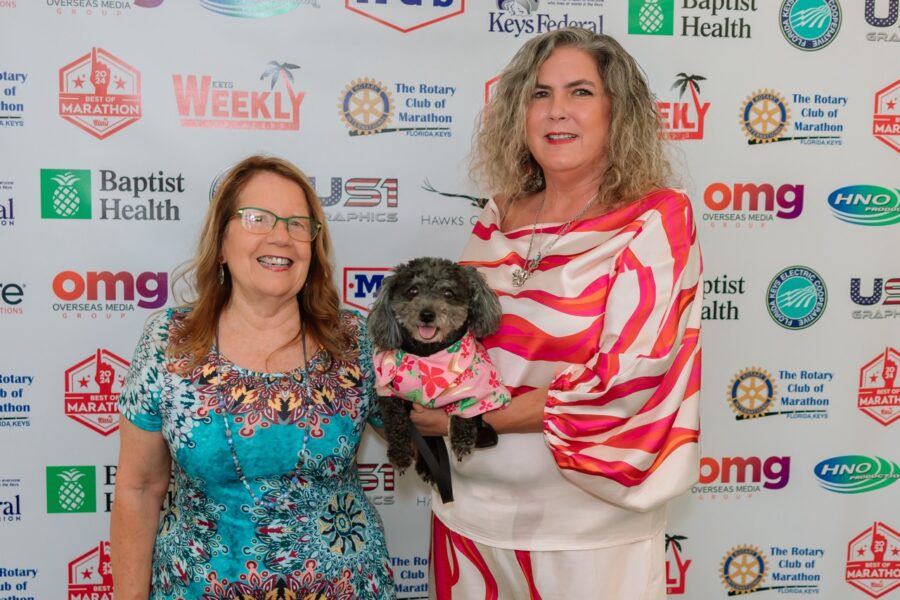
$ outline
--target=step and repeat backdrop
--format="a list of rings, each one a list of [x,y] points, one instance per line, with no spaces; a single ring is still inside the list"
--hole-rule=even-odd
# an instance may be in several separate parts
[[[652,84],[682,186],[692,199],[705,259],[704,309],[703,456],[699,483],[671,505],[666,551],[668,592],[674,597],[703,600],[747,593],[759,598],[816,596],[833,600],[900,597],[900,264],[900,18],[893,0],[0,0],[0,600],[110,599],[112,593],[107,522],[114,499],[119,423],[116,401],[142,325],[152,312],[179,302],[171,287],[173,269],[191,257],[215,177],[242,157],[259,152],[284,156],[313,177],[334,234],[338,280],[345,305],[366,312],[390,267],[418,255],[459,256],[485,193],[467,175],[471,131],[501,69],[524,40],[572,24],[615,36],[640,60]],[[430,492],[410,474],[401,477],[388,465],[381,441],[368,437],[358,462],[365,489],[384,519],[400,598],[426,597]]]

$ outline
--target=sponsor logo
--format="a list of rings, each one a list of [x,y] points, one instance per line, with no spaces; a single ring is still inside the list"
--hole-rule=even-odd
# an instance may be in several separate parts
[[[768,223],[774,222],[775,218],[789,220],[797,218],[803,209],[805,187],[801,184],[782,184],[777,187],[769,183],[741,183],[727,184],[723,182],[714,182],[705,188],[703,196],[705,206],[710,212],[704,212],[701,218],[713,227],[720,226],[726,229],[730,225],[736,228],[746,227],[751,229],[755,227],[763,228]]]
[[[848,97],[816,93],[812,94],[795,93],[791,95],[792,102],[800,107],[799,116],[791,122],[792,115],[789,103],[778,91],[767,89],[762,89],[749,95],[741,105],[739,113],[739,122],[750,145],[789,141],[797,141],[804,145],[841,145],[844,126],[841,111],[848,103]],[[798,135],[788,136],[789,131]],[[808,135],[811,133],[819,133],[822,135]]]
[[[0,372],[0,429],[19,428],[26,428],[31,426],[31,405],[26,398],[26,393],[34,382],[34,376],[30,375],[9,374]]]
[[[111,600],[113,593],[113,584],[109,541],[101,541],[97,546],[68,563],[68,600]]]
[[[720,577],[729,594],[741,594],[755,592],[765,580],[769,572],[767,557],[758,547],[747,545],[741,545],[733,548],[726,553],[720,565]]]
[[[398,223],[398,194],[399,187],[397,178],[365,177],[347,178],[331,177],[328,195],[317,194],[324,209],[328,222],[391,223]],[[316,187],[316,177],[310,177],[311,186]]]
[[[106,349],[97,349],[96,353],[86,358],[65,371],[65,385],[64,394],[65,414],[73,420],[106,437],[116,431],[119,425],[119,416],[117,404],[129,367],[129,362]]]
[[[628,33],[640,35],[673,35],[675,18],[674,7],[674,0],[629,0],[628,17]]]
[[[216,79],[209,75],[173,75],[173,86],[182,127],[282,131],[300,131],[300,109],[306,92],[293,90],[294,71],[301,68],[297,65],[286,62],[269,61],[261,75],[253,78],[265,82],[256,89],[241,89],[232,80]]]
[[[668,139],[675,140],[694,140],[703,138],[705,116],[710,106],[709,102],[701,102],[698,95],[700,90],[699,81],[706,81],[705,77],[698,75],[691,75],[683,72],[678,74],[672,89],[677,87],[679,91],[679,101],[683,96],[685,91],[689,89],[691,94],[691,103],[683,102],[669,102],[661,101],[657,102],[658,114],[663,126],[663,136]]]
[[[821,277],[810,268],[802,266],[793,266],[784,269],[774,276],[767,289],[767,305],[769,314],[776,323],[784,328],[793,330],[804,329],[817,322],[824,312],[827,302],[827,289]]]
[[[0,180],[0,227],[15,226],[15,203],[13,195],[14,181],[8,181]]]
[[[886,487],[900,479],[900,465],[891,461],[878,457],[871,457],[855,455],[848,455],[829,458],[818,463],[814,468],[814,474],[823,488],[829,491],[846,494],[867,492]]]
[[[4,596],[8,600],[14,600],[18,598],[21,600],[29,600],[35,597],[34,593],[29,589],[29,585],[35,580],[38,574],[38,568],[0,568],[0,592],[10,593],[14,590],[20,594],[25,594],[25,596]],[[5,480],[0,479],[0,488]],[[3,7],[2,0],[0,0],[0,7]]]
[[[7,8],[16,8],[16,0],[0,0],[0,9]]]
[[[84,170],[41,169],[41,216],[45,219],[91,219],[92,215],[91,196],[91,171]]]
[[[411,137],[452,137],[453,115],[449,113],[447,103],[449,98],[455,97],[456,87],[437,84],[396,82],[390,87],[374,79],[362,78],[354,81],[344,88],[338,99],[338,113],[350,136],[362,136],[374,134],[402,132]],[[396,115],[397,127],[389,127]],[[395,102],[394,93],[398,96]]]
[[[369,311],[376,298],[384,278],[391,272],[391,268],[371,267],[344,267],[343,272],[343,298],[344,304],[358,309],[365,313]]]
[[[20,478],[14,478],[0,477],[0,524],[12,522],[21,522],[22,518],[22,508],[21,496],[18,492],[21,482]]]
[[[46,466],[47,513],[91,513],[96,512],[96,468],[92,466]]]
[[[164,272],[142,272],[136,276],[127,271],[114,272],[106,271],[89,271],[83,275],[74,271],[62,271],[55,276],[52,283],[53,292],[60,301],[53,304],[53,310],[62,314],[63,318],[89,316],[94,320],[105,314],[105,318],[112,319],[113,313],[118,313],[120,318],[125,318],[126,313],[133,312],[138,308],[153,310],[164,306],[168,298],[168,274]]]
[[[867,296],[862,295],[861,278],[850,278],[850,298],[855,304],[863,306],[880,305],[873,310],[854,310],[851,315],[855,319],[891,319],[900,318],[900,308],[884,308],[900,306],[900,278],[885,279],[881,278],[874,278],[871,287],[871,294]]]
[[[510,34],[517,38],[524,34],[528,35],[539,34],[567,27],[579,27],[597,33],[603,33],[603,14],[588,17],[574,16],[568,11],[558,15],[558,11],[548,12],[539,10],[540,0],[495,0],[497,11],[489,11],[489,32]],[[565,0],[549,0],[544,3],[549,6],[559,5],[567,8],[588,8],[602,5],[603,1],[582,0],[576,4]]]
[[[24,86],[29,74],[22,72],[0,70],[0,128],[15,127],[22,127],[25,123],[24,118],[25,104],[17,97],[20,90],[20,86]]]
[[[363,489],[370,501],[376,505],[391,505],[395,503],[393,493],[395,489],[395,471],[393,466],[388,463],[358,463],[359,476]]]
[[[832,211],[833,216],[844,222],[860,225],[876,226],[891,225],[900,222],[900,189],[893,189],[879,186],[867,185],[853,185],[840,188],[830,193],[828,197],[828,203]]]
[[[471,210],[467,210],[463,215],[451,214],[453,215],[441,214],[425,214],[420,216],[420,224],[424,226],[441,227],[465,227],[472,228],[478,221],[478,217],[477,213],[473,215]],[[422,189],[443,197],[467,200],[472,207],[481,209],[487,204],[488,198],[458,193],[452,193],[441,191],[432,186],[427,177],[423,182]],[[458,202],[456,202],[456,208],[462,205]]]
[[[55,10],[57,15],[63,15],[97,17],[122,16],[131,11],[133,7],[148,8],[155,8],[161,5],[164,0],[79,0],[75,1],[69,0],[46,0],[46,8]]]
[[[22,305],[25,287],[25,283],[6,283],[0,282],[0,315],[10,314],[17,315],[25,314]]]
[[[677,35],[684,37],[693,37],[731,39],[747,39],[752,37],[752,27],[745,15],[757,12],[757,0],[737,0],[725,2],[711,2],[707,0],[682,0],[680,4],[681,18],[676,18],[674,0],[628,0],[628,34],[645,35],[670,36],[675,34],[677,22]]]
[[[782,415],[789,419],[828,419],[827,408],[831,405],[827,386],[833,379],[833,372],[778,370],[779,377],[786,382],[785,391],[779,395],[777,380],[767,371],[756,366],[739,371],[729,384],[726,397],[729,405],[735,414],[735,420],[739,421],[771,416]],[[822,408],[797,408],[799,407],[824,407]]]
[[[703,304],[701,318],[705,320],[740,320],[739,306],[732,301],[732,297],[741,296],[745,293],[745,282],[743,276],[736,279],[725,274],[704,280]],[[721,295],[726,297],[720,300]]]
[[[141,76],[139,71],[127,63],[103,49],[95,47],[88,53],[61,68],[59,72],[59,112],[60,116],[98,139],[102,140],[136,122],[142,117]]]
[[[842,20],[840,5],[837,0],[783,0],[780,11],[780,21],[782,33],[787,41],[796,48],[806,51],[814,51],[824,48],[832,42],[839,32]]]
[[[900,16],[900,0],[865,0],[864,7],[864,13],[866,22],[869,26],[881,29],[895,29],[891,32],[887,31],[871,31],[866,34],[866,40],[873,42],[900,42],[900,33],[897,29],[898,23],[898,16]]]
[[[686,589],[686,577],[687,571],[692,561],[691,559],[684,560],[681,554],[682,550],[681,543],[689,538],[682,535],[671,535],[667,533],[665,537],[666,565],[666,591],[667,595],[677,595],[684,594]],[[674,563],[670,558],[674,559]]]
[[[883,523],[875,521],[871,528],[865,530],[850,541],[848,546],[845,570],[845,580],[850,584],[873,598],[880,598],[900,587],[900,533]]]
[[[790,477],[790,464],[791,460],[789,456],[772,456],[765,459],[754,456],[748,457],[725,457],[718,459],[711,457],[701,457],[699,482],[691,488],[692,493],[698,495],[700,500],[708,498],[713,501],[720,496],[723,500],[749,498],[758,493],[783,489],[788,484]]]
[[[897,372],[900,355],[897,350],[888,346],[883,352],[864,365],[860,370],[858,398],[858,409],[885,426],[889,425],[900,418],[900,382],[897,382]]]
[[[408,33],[434,24],[459,15],[465,11],[465,0],[375,0],[371,2],[367,0],[345,0],[344,5],[347,10],[403,33]]]
[[[395,586],[395,592],[403,594],[418,594],[414,597],[426,597],[421,594],[427,595],[428,589],[427,575],[428,565],[428,557],[419,555],[405,556],[391,556],[391,566],[397,579]]]
[[[900,78],[891,84],[875,93],[875,108],[873,118],[873,135],[894,150],[900,153],[900,106]]]
[[[767,554],[757,547],[750,545],[740,545],[733,548],[726,553],[720,565],[720,576],[730,596],[734,595],[768,591],[776,591],[781,594],[818,594],[822,576],[817,571],[817,561],[824,556],[825,550],[821,548],[800,546],[770,546],[771,564]],[[771,585],[763,585],[767,579],[771,580]]]
[[[245,18],[264,18],[282,15],[294,10],[299,6],[303,5],[317,8],[321,7],[320,0],[269,0],[261,2],[260,0],[200,0],[200,5],[204,8],[218,14],[232,17]]]

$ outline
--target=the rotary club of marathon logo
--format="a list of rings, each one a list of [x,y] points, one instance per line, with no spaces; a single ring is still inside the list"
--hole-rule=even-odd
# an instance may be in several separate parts
[[[733,379],[728,388],[728,397],[729,405],[735,413],[737,420],[751,419],[769,415],[777,398],[777,387],[773,377],[766,371],[760,368],[753,367],[742,371]]]
[[[70,418],[105,436],[117,430],[119,425],[118,400],[130,363],[106,349],[97,349],[95,354],[86,358],[65,371],[65,414]]]
[[[889,425],[900,418],[900,382],[897,381],[898,369],[900,362],[900,353],[892,347],[886,347],[884,352],[874,358],[861,368],[859,385],[858,404],[859,409],[885,426]]]
[[[724,556],[720,566],[720,576],[729,593],[743,594],[763,590],[758,589],[765,580],[769,572],[767,558],[759,548],[749,545],[741,545],[733,548]]]
[[[900,534],[883,523],[875,522],[872,527],[862,532],[849,542],[845,574],[846,582],[874,598],[879,598],[900,587]]]
[[[381,132],[391,121],[394,109],[392,94],[382,83],[368,78],[364,78],[354,81],[343,90],[339,99],[339,114],[346,127],[350,130],[350,135],[367,135]]]
[[[101,541],[99,545],[68,563],[68,590],[70,599],[106,599],[112,597],[113,585],[109,542]]]
[[[59,69],[59,113],[61,117],[101,140],[139,120],[142,116],[141,93],[141,76],[138,70],[101,48],[93,48],[90,52]]]
[[[739,122],[750,144],[761,144],[779,141],[788,130],[791,116],[789,105],[785,99],[775,90],[764,89],[755,92],[748,96],[742,105],[739,116]]]

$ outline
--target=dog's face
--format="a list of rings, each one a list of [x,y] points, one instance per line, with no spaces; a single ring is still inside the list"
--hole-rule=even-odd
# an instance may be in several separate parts
[[[453,336],[466,324],[472,295],[468,277],[460,266],[449,260],[427,258],[412,260],[394,272],[389,305],[405,335],[421,344],[437,344],[454,342]]]

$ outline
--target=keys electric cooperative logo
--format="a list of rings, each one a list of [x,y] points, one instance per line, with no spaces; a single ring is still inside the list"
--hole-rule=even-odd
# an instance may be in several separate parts
[[[46,504],[48,513],[96,513],[96,468],[92,466],[46,466]]]
[[[84,275],[71,270],[58,273],[52,281],[52,289],[55,296],[63,302],[53,302],[52,309],[64,318],[89,318],[94,320],[100,318],[112,319],[115,312],[122,318],[138,309],[154,310],[164,306],[168,298],[168,274],[164,272],[142,272],[136,276],[127,270],[114,273],[110,271],[88,271]]]
[[[496,9],[489,12],[489,31],[493,33],[509,34],[518,39],[522,35],[537,35],[567,27],[579,27],[599,34],[603,32],[603,15],[597,13],[597,8],[602,7],[605,0],[493,0]],[[540,10],[541,3],[550,10]]]
[[[282,15],[292,11],[302,5],[317,8],[321,7],[320,0],[200,0],[200,6],[219,15],[242,18],[265,18]]]
[[[699,500],[738,500],[744,498],[750,499],[754,494],[780,490],[787,486],[790,479],[790,468],[791,458],[787,456],[771,456],[764,459],[756,456],[747,457],[724,457],[719,459],[712,457],[702,457],[700,463],[699,482],[691,488],[691,492],[697,496]]]
[[[789,419],[827,419],[831,401],[829,388],[835,375],[829,371],[805,370],[794,371],[783,369],[778,371],[779,378],[784,382],[783,391],[779,390],[777,378],[761,367],[750,367],[737,373],[728,386],[726,397],[729,406],[735,414],[735,420],[741,421],[773,416],[783,416]]]
[[[167,174],[161,170],[154,173],[135,175],[124,175],[112,170],[102,169],[97,171],[98,178],[93,179],[91,170],[63,169],[41,169],[41,215],[43,219],[92,219],[92,179],[98,182],[99,220],[165,221],[180,221],[180,208],[173,200],[171,193],[181,194],[185,193],[184,176]]]
[[[827,304],[827,289],[823,279],[813,270],[804,266],[793,266],[784,269],[774,276],[768,287],[766,299],[769,315],[779,326],[792,330],[804,329],[812,325],[821,318]]]
[[[344,5],[347,10],[395,30],[404,33],[408,33],[440,22],[462,14],[465,10],[465,0],[344,0]]]
[[[142,117],[141,76],[139,71],[124,61],[103,49],[95,47],[88,53],[59,69],[59,112],[60,116],[98,139],[102,140],[136,122]]]
[[[15,210],[14,187],[14,181],[0,180],[0,227],[11,227],[15,225]]]
[[[774,223],[776,219],[783,220],[794,220],[803,212],[805,186],[801,184],[785,183],[779,185],[768,183],[736,183],[714,182],[707,186],[703,194],[704,205],[708,210],[703,212],[701,219],[712,227],[728,227],[753,229],[754,227],[763,228],[769,223]]]
[[[893,189],[881,186],[867,185],[852,185],[840,188],[830,193],[827,200],[834,217],[844,222],[858,225],[873,226],[882,226],[900,223],[900,189]]]
[[[896,151],[900,153],[900,78],[891,84],[877,91],[875,95],[875,105],[873,119],[873,136]]]
[[[864,14],[866,23],[877,30],[867,32],[866,39],[871,42],[900,42],[900,10],[900,0],[864,0]]]
[[[900,318],[900,278],[885,279],[876,277],[872,279],[871,287],[867,285],[866,291],[871,290],[871,294],[864,296],[862,290],[862,280],[858,278],[850,278],[850,297],[853,303],[862,306],[872,306],[876,308],[865,310],[854,310],[851,315],[855,319],[895,319]]]
[[[34,375],[25,375],[14,373],[0,372],[0,429],[27,428],[31,426],[31,415],[32,407],[28,398],[34,379]]]
[[[294,71],[300,69],[298,65],[286,62],[269,61],[261,74],[254,74],[253,81],[264,81],[255,88],[240,88],[233,80],[216,78],[210,75],[172,75],[173,85],[180,122],[182,127],[280,131],[299,131],[301,125],[300,116],[301,105],[305,97],[305,92],[293,89]]]
[[[687,571],[693,561],[690,559],[684,559],[682,556],[682,542],[688,539],[686,536],[666,533],[665,538],[666,566],[666,591],[667,595],[680,595],[685,593],[687,581]]]
[[[628,33],[634,35],[674,36],[678,24],[678,35],[682,37],[693,37],[727,39],[747,39],[752,38],[751,15],[757,12],[757,0],[681,0],[679,8],[681,13],[680,21],[675,18],[675,0],[628,0]]]
[[[740,106],[738,121],[750,145],[756,145],[776,142],[797,141],[804,145],[843,145],[842,136],[844,125],[841,109],[846,108],[848,104],[848,96],[813,93],[790,93],[791,102],[800,107],[799,118],[795,117],[792,123],[792,114],[789,101],[777,91],[772,89],[761,89],[750,94]],[[822,135],[808,135],[813,133]]]
[[[0,477],[0,525],[7,523],[18,522],[22,522],[22,507],[21,494],[18,492],[22,481],[18,478]]]
[[[838,0],[783,0],[779,14],[781,29],[786,40],[794,47],[806,51],[812,51],[819,50],[829,45],[837,35],[840,29],[842,20],[841,8]]]
[[[872,527],[860,533],[848,543],[845,571],[845,581],[873,598],[880,598],[900,587],[900,533],[883,523],[875,521]]]
[[[884,488],[896,482],[900,477],[900,465],[892,461],[879,457],[873,457],[854,455],[831,457],[818,463],[814,468],[814,474],[822,488],[832,492],[847,494],[853,494],[867,492]]]
[[[358,309],[364,313],[368,313],[377,296],[384,279],[393,269],[380,267],[344,267],[343,272],[343,302],[348,306]]]
[[[338,113],[350,136],[362,136],[376,134],[401,132],[410,137],[434,137],[449,138],[452,134],[453,116],[448,107],[448,100],[455,96],[456,87],[442,84],[407,82],[397,82],[389,86],[371,78],[362,78],[354,81],[344,88],[338,99]],[[397,126],[389,127],[396,115]]]
[[[398,205],[399,187],[397,178],[369,177],[355,177],[351,178],[331,177],[327,195],[321,193],[317,187],[316,191],[329,222],[364,223],[398,223]],[[316,188],[317,177],[310,177],[311,185]]]
[[[817,561],[825,556],[824,548],[801,546],[770,546],[768,554],[758,547],[751,545],[739,545],[726,552],[720,564],[720,576],[729,596],[776,590],[780,594],[818,594],[822,576]],[[765,585],[767,579],[771,579],[771,584]]]
[[[884,351],[864,365],[860,370],[858,397],[858,408],[863,412],[883,425],[887,426],[900,419],[900,384],[897,380],[900,353],[892,347],[886,347]]]
[[[110,550],[110,542],[101,540],[98,545],[68,563],[68,600],[111,600],[113,596],[113,583]]]
[[[98,348],[95,353],[87,357],[65,371],[65,381],[64,396],[65,414],[71,419],[102,435],[108,436],[119,428],[119,415],[117,404],[130,364],[129,362],[108,350]]]
[[[24,119],[25,103],[17,96],[28,79],[28,74],[24,72],[0,70],[0,106],[0,128],[23,127],[25,123]]]
[[[705,77],[682,72],[677,74],[676,79],[671,89],[679,88],[678,102],[661,101],[657,102],[658,115],[663,125],[663,137],[672,140],[694,140],[703,139],[705,117],[710,106],[710,102],[701,102],[699,96],[700,88],[699,81],[706,81]],[[691,103],[680,101],[687,89],[691,92]]]

